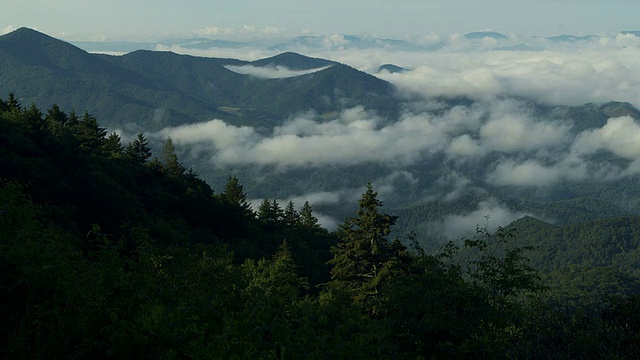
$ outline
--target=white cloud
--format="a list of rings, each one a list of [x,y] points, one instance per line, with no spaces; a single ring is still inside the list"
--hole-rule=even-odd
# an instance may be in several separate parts
[[[636,69],[640,68],[640,37],[630,33],[620,34],[605,34],[582,41],[570,42],[553,42],[544,38],[509,34],[507,39],[488,39],[472,40],[458,34],[446,36],[435,34],[424,36],[408,36],[401,39],[414,46],[412,50],[389,49],[385,43],[373,41],[373,37],[361,37],[369,47],[358,49],[343,34],[332,34],[314,37],[311,45],[289,43],[287,50],[299,52],[306,55],[334,60],[371,73],[376,73],[380,65],[391,63],[411,71],[376,75],[395,84],[404,92],[429,97],[442,95],[457,96],[469,96],[479,99],[507,96],[524,97],[554,105],[576,105],[589,102],[626,101],[640,108],[640,74]],[[185,49],[175,46],[162,46],[157,49],[192,55],[254,60],[275,55],[281,51],[268,48],[278,42],[286,41],[288,35],[282,29],[256,28],[250,26],[242,29],[227,29],[215,27],[200,29],[202,36],[233,38],[242,35],[252,43],[241,49],[215,49],[207,50]]]
[[[568,139],[568,134],[570,126],[557,121],[551,122],[533,118],[527,113],[527,109],[522,103],[511,100],[496,102],[492,109],[491,119],[479,129],[483,145],[490,150],[508,153],[519,151],[534,151],[540,149],[553,147],[565,143]]]
[[[336,204],[340,202],[343,195],[341,192],[337,191],[330,192],[326,191],[318,192],[300,195],[296,195],[283,200],[284,205],[288,203],[292,200],[298,209],[307,201],[313,206],[316,205],[331,205]]]
[[[282,167],[317,167],[329,165],[355,165],[370,162],[396,166],[411,165],[430,156],[442,154],[454,159],[481,159],[495,152],[504,158],[487,178],[489,182],[500,185],[538,186],[547,185],[562,179],[579,180],[585,178],[585,156],[603,149],[633,161],[640,153],[640,127],[630,118],[611,118],[603,128],[584,132],[575,138],[569,121],[536,118],[529,112],[527,104],[513,100],[495,100],[466,106],[457,106],[436,115],[430,110],[422,111],[417,107],[404,113],[396,123],[386,124],[375,114],[358,107],[346,110],[333,120],[317,122],[315,113],[311,112],[292,118],[274,129],[271,135],[260,134],[250,127],[236,127],[219,120],[165,129],[158,133],[163,138],[170,136],[179,144],[208,144],[214,150],[213,161],[218,165],[261,165]]]
[[[556,159],[544,163],[533,154],[529,154],[529,158],[522,161],[508,159],[497,164],[494,170],[486,175],[486,180],[490,183],[501,186],[549,186],[561,181],[575,181],[592,180],[607,181],[640,173],[640,125],[630,117],[610,118],[602,128],[586,130],[576,135],[571,144],[562,149],[561,153],[556,154]],[[628,165],[611,163],[606,160],[596,160],[590,157],[600,151],[604,151],[629,161]]]
[[[231,35],[235,33],[236,32],[234,29],[230,28],[222,28],[215,26],[209,26],[197,30],[193,33],[196,35],[205,37],[210,36]]]
[[[618,44],[613,41],[605,46],[590,42],[581,47],[569,46],[554,48],[542,51],[508,51],[488,50],[482,51],[463,49],[453,51],[449,48],[434,52],[414,54],[399,54],[389,55],[397,61],[388,61],[412,70],[404,73],[388,74],[380,74],[379,76],[397,85],[404,91],[425,96],[449,95],[454,96],[463,95],[481,98],[488,96],[521,96],[551,104],[576,105],[588,102],[604,102],[614,100],[630,102],[636,106],[640,106],[640,75],[636,70],[640,65],[640,43],[632,46]]]
[[[592,154],[600,150],[607,150],[621,157],[631,160],[637,160],[640,156],[640,126],[632,117],[626,116],[624,117],[610,118],[602,128],[586,131],[580,134],[572,146],[572,152],[577,155],[585,155]]]
[[[346,110],[334,119],[319,121],[314,111],[293,117],[274,129],[270,135],[260,134],[253,129],[225,125],[219,120],[178,128],[166,128],[162,134],[185,144],[214,144],[213,162],[219,166],[273,166],[280,170],[296,167],[319,167],[329,165],[359,165],[365,163],[379,163],[399,171],[405,167],[428,161],[434,155],[455,162],[455,170],[467,179],[466,168],[477,162],[489,165],[484,170],[474,174],[475,179],[499,186],[541,187],[565,181],[604,180],[640,173],[640,127],[631,118],[612,118],[603,127],[576,135],[572,119],[542,118],[528,103],[529,99],[547,104],[578,105],[588,102],[626,101],[640,107],[640,42],[634,34],[607,36],[571,43],[557,43],[546,40],[509,35],[507,40],[471,41],[461,36],[445,37],[434,35],[422,39],[408,37],[402,40],[425,44],[449,43],[441,49],[426,51],[388,51],[382,47],[363,51],[348,49],[348,41],[344,36],[334,34],[323,37],[324,48],[304,48],[304,54],[338,61],[373,73],[381,64],[392,63],[411,70],[407,72],[378,75],[397,85],[402,94],[412,94],[413,100],[393,123],[359,107]],[[228,49],[208,53],[217,56],[254,59],[276,54],[262,48],[236,50]],[[300,74],[285,68],[244,68],[237,71],[265,77],[294,76]],[[470,105],[461,105],[451,108],[433,98],[441,95],[468,96],[478,101]],[[629,165],[603,163],[593,156],[599,150],[609,152],[627,160]],[[499,47],[523,44],[536,51],[502,51]],[[460,195],[452,190],[451,199]]]
[[[545,166],[534,160],[529,160],[519,164],[509,161],[498,164],[495,170],[487,176],[487,180],[491,183],[503,186],[507,185],[512,186],[547,186],[555,183],[562,179],[563,174],[562,170],[558,168]]]
[[[323,43],[323,45],[327,48],[336,48],[341,49],[345,46],[349,44],[349,42],[343,35],[339,34],[333,34],[324,38]]]
[[[489,199],[478,203],[476,210],[465,214],[447,215],[441,222],[443,233],[450,239],[455,239],[464,236],[468,236],[473,234],[477,226],[484,227],[486,226],[490,232],[494,232],[499,226],[505,226],[512,222],[529,214],[524,212],[514,211],[494,199]]]
[[[239,66],[227,65],[226,68],[237,73],[241,74],[270,79],[275,78],[286,78],[298,76],[313,73],[327,69],[329,67],[324,67],[306,70],[290,70],[289,68],[282,66],[274,66],[258,67],[250,65]]]
[[[209,26],[198,29],[193,32],[193,35],[201,37],[246,40],[246,41],[280,36],[286,33],[286,29],[279,27],[274,27],[272,26],[260,28],[252,25],[245,25],[236,28],[228,27]]]
[[[454,138],[451,142],[447,152],[450,156],[455,157],[474,158],[478,157],[482,157],[486,154],[486,150],[479,143],[479,141],[473,138],[468,134],[464,134]]]
[[[259,139],[258,135],[251,127],[238,127],[227,124],[220,120],[212,120],[212,121],[201,123],[163,129],[159,134],[164,138],[171,137],[174,142],[187,145],[201,143],[212,143],[217,150],[223,150],[229,148],[242,148],[250,145]]]

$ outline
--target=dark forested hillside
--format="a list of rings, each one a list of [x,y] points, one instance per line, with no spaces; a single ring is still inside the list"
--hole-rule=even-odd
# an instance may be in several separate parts
[[[410,248],[390,235],[398,217],[385,213],[382,198],[369,182],[354,211],[333,233],[321,228],[309,202],[298,211],[292,202],[282,205],[275,199],[265,199],[255,212],[249,205],[242,180],[230,175],[225,186],[215,190],[182,164],[169,137],[154,155],[143,132],[126,144],[114,133],[108,134],[89,111],[79,115],[55,105],[45,110],[22,104],[12,93],[0,103],[0,357],[9,359],[32,358],[148,358],[383,359],[560,358],[564,359],[639,358],[640,319],[637,275],[638,219],[629,217],[561,228],[527,217],[506,228],[491,232],[480,226],[475,235],[428,253],[415,240]]]

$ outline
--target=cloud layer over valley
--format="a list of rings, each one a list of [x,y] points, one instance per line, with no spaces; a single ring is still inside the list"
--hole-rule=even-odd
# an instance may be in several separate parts
[[[156,49],[201,56],[254,60],[275,55],[285,50],[338,61],[374,74],[381,64],[393,64],[410,70],[402,73],[383,72],[376,75],[395,84],[408,93],[433,96],[442,95],[459,95],[480,97],[505,95],[526,97],[552,104],[575,105],[587,102],[626,101],[640,107],[640,75],[636,70],[640,65],[640,35],[636,32],[582,36],[565,35],[547,38],[512,34],[496,37],[500,33],[480,32],[473,36],[432,34],[391,40],[335,34],[294,39],[269,48],[269,42],[247,43],[241,47],[202,49],[187,48],[177,44],[166,45],[158,44]],[[268,69],[252,69],[253,72],[268,72]]]
[[[470,105],[457,105],[449,108],[438,102],[419,104],[429,109],[424,111],[408,110],[394,123],[383,122],[376,114],[357,107],[345,111],[331,121],[318,121],[313,113],[301,114],[274,128],[271,134],[264,135],[250,127],[229,125],[220,120],[163,129],[158,135],[165,138],[170,137],[179,145],[200,147],[212,150],[210,161],[218,166],[256,166],[271,167],[281,171],[296,167],[350,166],[367,163],[401,167],[418,166],[427,159],[442,159],[452,166],[463,168],[474,163],[486,164],[485,183],[501,186],[546,186],[564,180],[602,179],[603,172],[610,178],[637,174],[640,170],[636,162],[640,154],[640,126],[629,116],[609,118],[602,127],[577,131],[574,123],[580,120],[551,112],[540,117],[533,113],[541,111],[527,102],[511,99],[474,102]],[[591,158],[601,150],[627,164],[618,166]]]
[[[237,73],[247,75],[251,75],[256,77],[270,79],[281,78],[285,78],[303,75],[321,71],[328,67],[306,70],[291,70],[282,66],[278,66],[258,67],[250,65],[239,66],[227,65],[226,68]]]
[[[587,37],[525,38],[509,35],[503,38],[488,36],[468,37],[457,35],[405,39],[406,45],[390,42],[355,43],[353,38],[337,35],[316,39],[311,43],[292,43],[285,49],[344,63],[393,83],[404,102],[399,118],[390,119],[359,105],[331,116],[316,113],[314,109],[290,117],[267,132],[245,126],[234,126],[216,119],[196,124],[166,128],[153,135],[159,138],[171,137],[187,156],[208,159],[198,165],[216,168],[219,174],[247,171],[269,181],[282,180],[290,173],[316,174],[329,168],[332,175],[304,180],[311,185],[308,189],[272,190],[274,195],[262,194],[301,205],[306,199],[320,207],[354,205],[364,182],[371,179],[380,190],[382,199],[393,206],[439,201],[446,205],[467,196],[472,203],[463,210],[448,210],[429,222],[443,233],[454,237],[484,222],[488,214],[492,224],[503,225],[524,215],[545,216],[541,213],[508,203],[504,194],[524,192],[545,197],[555,187],[569,189],[580,184],[607,183],[640,175],[640,127],[632,109],[622,104],[602,105],[611,101],[622,101],[640,107],[640,40],[635,32]],[[173,46],[174,51],[251,60],[276,54],[281,51],[262,48],[191,50]],[[290,77],[323,69],[299,72],[281,68],[245,67],[230,68],[239,73],[266,78]],[[362,172],[369,168],[374,176],[347,176],[343,182],[333,176],[350,170]],[[378,71],[382,64],[393,64],[406,70],[398,72]],[[337,219],[321,212],[325,225],[335,226]]]

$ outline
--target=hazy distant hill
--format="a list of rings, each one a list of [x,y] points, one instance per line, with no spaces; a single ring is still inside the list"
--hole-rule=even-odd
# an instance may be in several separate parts
[[[283,66],[293,70],[307,70],[339,64],[333,61],[317,58],[312,58],[291,52],[287,52],[268,58],[254,61],[249,64],[257,67],[272,66]]]
[[[291,49],[300,48],[318,49],[323,48],[339,48],[347,50],[352,49],[371,49],[382,48],[390,50],[403,51],[433,51],[438,50],[444,47],[447,43],[441,42],[429,45],[423,45],[402,40],[394,39],[373,38],[350,35],[336,35],[336,38],[321,36],[303,36],[294,38],[271,46],[268,50],[281,51],[286,51]]]
[[[393,111],[395,103],[392,97],[394,90],[389,83],[344,65],[325,60],[289,53],[253,62],[246,62],[238,60],[206,58],[143,50],[137,51],[121,56],[90,54],[72,45],[27,28],[22,28],[0,38],[0,86],[19,95],[26,104],[34,102],[48,106],[54,103],[79,112],[89,109],[108,126],[133,128],[140,126],[148,131],[168,126],[219,118],[235,123],[270,127],[291,115],[313,109],[321,113],[338,111],[356,105],[362,105],[384,111]],[[316,73],[281,79],[264,79],[236,73],[228,69],[224,65],[281,66],[296,70],[331,66]]]
[[[378,68],[378,72],[385,71],[389,72],[390,73],[402,73],[408,71],[408,70],[402,67],[392,64],[383,64]]]
[[[507,39],[507,36],[503,34],[498,32],[488,31],[479,31],[477,32],[473,32],[465,34],[464,37],[467,39],[481,39],[485,38],[502,39]]]
[[[560,35],[556,36],[548,37],[546,39],[551,41],[554,42],[567,42],[571,43],[583,41],[591,41],[599,38],[598,36],[594,35],[577,36],[571,35]]]

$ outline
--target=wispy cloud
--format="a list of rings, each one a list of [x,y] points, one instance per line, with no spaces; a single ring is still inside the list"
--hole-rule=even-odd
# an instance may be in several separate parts
[[[499,226],[503,226],[512,222],[526,215],[531,215],[524,212],[514,211],[510,209],[505,205],[500,203],[495,199],[491,198],[478,204],[475,210],[464,214],[448,215],[443,218],[437,225],[441,226],[442,232],[447,238],[456,239],[466,236],[473,235],[473,231],[477,226],[486,227],[492,232]]]
[[[276,78],[288,78],[313,73],[327,69],[329,67],[324,67],[306,70],[292,70],[284,66],[272,66],[258,67],[250,65],[239,66],[227,65],[226,68],[237,73],[263,78],[271,79]]]
[[[231,126],[220,120],[164,129],[158,135],[171,136],[179,146],[207,148],[213,166],[224,169],[244,167],[282,174],[290,170],[309,169],[316,170],[324,167],[377,166],[386,171],[373,180],[383,200],[406,201],[402,196],[407,193],[417,201],[431,199],[448,202],[456,201],[470,192],[478,192],[476,209],[466,212],[444,215],[432,221],[435,227],[452,237],[465,235],[488,216],[490,225],[504,225],[528,213],[512,209],[490,189],[540,191],[546,187],[584,182],[604,182],[640,174],[640,123],[629,116],[604,118],[587,126],[564,108],[552,110],[555,105],[579,105],[589,102],[626,101],[640,107],[640,76],[635,69],[640,68],[640,41],[634,33],[582,38],[573,42],[535,38],[526,39],[511,35],[504,39],[466,39],[462,36],[436,36],[422,40],[426,43],[447,43],[443,48],[426,51],[391,51],[383,48],[347,50],[345,37],[327,36],[318,48],[306,48],[305,54],[343,62],[392,82],[406,98],[404,109],[398,118],[387,119],[360,106],[345,110],[331,119],[320,118],[312,111],[292,116],[267,133],[248,127]],[[342,207],[355,204],[362,191],[361,184],[350,184],[342,189],[314,189],[308,193],[289,194],[280,200],[284,203],[292,199],[297,205],[308,201],[320,207]],[[296,76],[296,72],[283,68],[261,68],[241,67],[233,70],[263,77]],[[402,73],[376,73],[379,65],[391,63],[410,70]],[[259,58],[275,54],[261,48],[252,53],[243,48],[244,56]],[[441,96],[462,96],[473,100],[446,105]],[[324,223],[336,225],[335,215],[322,214]],[[526,48],[505,50],[519,44],[526,44]]]

